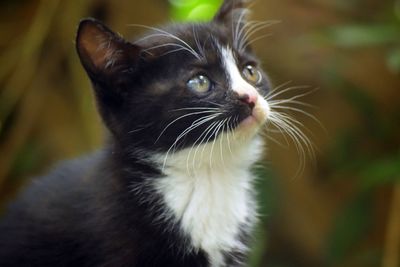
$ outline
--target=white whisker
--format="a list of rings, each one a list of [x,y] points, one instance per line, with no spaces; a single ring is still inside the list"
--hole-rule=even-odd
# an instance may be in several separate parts
[[[202,58],[205,60],[207,60],[206,56],[205,55],[204,46],[202,46],[201,47],[200,42],[197,35],[197,31],[195,29],[195,25],[192,25],[192,30],[195,41],[195,43],[199,52],[200,53]],[[205,42],[204,43],[205,45]]]
[[[263,95],[264,99],[268,99],[269,98],[268,96],[274,93],[278,90],[279,90],[284,87],[290,84],[291,82],[292,84],[292,81],[288,81],[286,82],[285,82],[277,86],[271,90],[265,95],[264,96]]]
[[[239,22],[237,22],[234,37],[234,43],[239,52],[243,52],[245,48],[246,48],[248,44],[246,44],[252,37],[255,34],[263,29],[264,29],[274,24],[278,23],[278,21],[251,21],[247,22],[243,20],[244,15],[242,14],[243,15],[239,18]]]
[[[311,87],[307,86],[293,86],[289,87],[280,91],[279,91],[274,94],[266,94],[268,95],[264,98],[269,101],[269,100],[274,98],[285,93],[289,91],[303,89],[308,89]]]
[[[262,131],[261,134],[263,136],[275,143],[280,146],[284,148],[288,148],[288,145],[285,145],[280,142],[276,139],[272,137],[272,136],[268,134],[264,131]]]
[[[249,46],[253,44],[253,43],[265,38],[268,37],[272,36],[272,33],[268,33],[270,34],[265,34],[251,40],[247,42],[245,46],[242,48],[245,49]]]
[[[301,101],[295,100],[285,99],[281,99],[283,100],[270,100],[268,103],[272,106],[278,106],[280,104],[285,104],[287,103],[292,104],[296,104],[302,106],[311,108],[316,109],[318,109],[318,107]]]
[[[279,120],[279,124],[284,127],[287,131],[285,132],[289,131],[295,136],[297,141],[298,141],[299,146],[303,146],[300,144],[304,144],[308,152],[312,159],[316,158],[315,157],[314,148],[313,150],[313,145],[307,136],[301,131],[299,127],[294,124],[294,122],[298,122],[292,118],[291,117],[280,114],[279,115],[275,114],[273,115],[275,115],[274,119]]]
[[[305,111],[298,108],[286,106],[276,105],[271,105],[271,108],[274,109],[282,109],[295,111],[300,113],[310,118],[316,122],[320,127],[326,131],[327,131],[325,127],[322,124],[318,118],[311,114]]]
[[[212,113],[216,111],[210,110],[205,110],[203,111],[196,112],[185,114],[181,116],[176,119],[175,119],[166,126],[161,132],[157,138],[155,142],[156,143],[167,129],[173,124],[178,121],[184,118],[189,116],[202,114],[207,113]]]
[[[236,21],[236,25],[233,38],[235,44],[237,49],[240,49],[239,42],[240,40],[239,31],[241,31],[240,25],[241,26],[246,15],[246,12],[242,12],[237,22]]]
[[[224,121],[220,121],[220,122],[216,128],[212,135],[213,135],[213,142],[211,147],[210,158],[210,162],[209,160],[210,166],[210,170],[212,167],[212,161],[214,149],[214,146],[217,139],[217,137],[219,133],[220,129],[224,123]]]
[[[227,117],[223,122],[223,125],[221,131],[221,136],[219,144],[220,146],[220,154],[223,167],[226,168],[224,157],[223,154],[224,156],[223,149],[223,145],[222,147],[223,139],[224,135],[223,134],[226,127],[226,123],[228,119]]]
[[[164,171],[165,167],[169,153],[170,153],[171,149],[175,148],[179,141],[184,137],[190,132],[196,128],[210,120],[214,119],[220,115],[221,114],[211,114],[213,115],[209,115],[196,120],[188,127],[176,138],[174,142],[167,151],[166,155],[164,159],[163,168]]]
[[[272,25],[277,23],[278,22],[270,21],[263,21],[261,22],[257,21],[253,21],[245,24],[242,29],[239,35],[240,40],[239,43],[239,51],[243,52],[248,45],[250,45],[250,40],[254,34],[255,34],[261,30],[266,28]]]
[[[221,110],[219,108],[205,107],[189,107],[185,108],[174,109],[171,111],[175,111],[190,110],[210,110],[217,111]]]
[[[203,132],[195,141],[192,145],[187,156],[186,163],[187,170],[188,174],[190,174],[189,163],[190,156],[194,147],[197,146],[197,143],[206,130],[211,126],[209,125]],[[206,120],[205,118],[204,123],[202,123],[198,126],[205,123],[209,121],[206,116]],[[194,168],[193,169],[194,171]]]
[[[171,33],[166,31],[159,28],[144,25],[136,24],[130,24],[127,26],[134,26],[141,27],[159,32],[163,34],[165,34],[166,37],[169,37],[178,41],[184,45],[191,53],[194,56],[198,59],[201,60],[201,58],[199,54],[186,42],[177,36]]]
[[[233,155],[231,147],[229,135],[234,132],[233,131],[233,130],[230,123],[232,118],[233,117],[229,117],[228,121],[227,122],[227,135],[226,133],[227,139],[228,149],[230,153],[231,157],[233,157]]]
[[[189,163],[190,156],[194,147],[196,147],[196,150],[195,150],[192,163],[193,171],[195,170],[195,162],[196,154],[198,149],[202,143],[202,141],[206,136],[209,129],[212,128],[215,123],[217,123],[217,122],[218,121],[211,123],[200,135],[195,141],[191,147],[188,154],[186,162],[187,170],[190,174]],[[201,138],[201,142],[200,140]]]
[[[218,124],[219,121],[215,121],[206,128],[199,138],[202,138],[199,143],[199,145],[197,146],[195,151],[194,154],[192,162],[193,170],[195,167],[195,158],[196,160],[197,153],[199,149],[201,144],[203,144],[204,141],[207,136],[212,130],[215,125]],[[204,148],[203,146],[203,150],[204,152]],[[206,141],[205,143],[207,143]],[[197,143],[197,140],[196,141]]]
[[[148,52],[149,50],[153,50],[159,48],[167,47],[170,46],[174,46],[179,48],[172,50],[168,51],[161,55],[159,57],[164,56],[171,53],[179,51],[189,51],[187,52],[192,53],[194,52],[190,49],[180,44],[174,43],[166,43],[158,45],[143,50],[144,52]]]
[[[218,126],[220,122],[221,121],[216,121],[215,125],[212,127],[209,133],[209,135],[206,141],[204,142],[207,143],[208,143],[211,138],[212,138],[215,133],[215,130]],[[203,156],[206,146],[203,146],[203,148],[201,154],[201,158],[203,158]],[[210,154],[212,152],[211,150]],[[211,169],[211,166],[210,167]]]

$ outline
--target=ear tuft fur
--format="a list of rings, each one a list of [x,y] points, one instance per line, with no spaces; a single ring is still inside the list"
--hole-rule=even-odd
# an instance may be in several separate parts
[[[135,64],[139,58],[140,52],[140,48],[137,46],[127,42],[119,35],[115,33],[99,21],[89,18],[90,19],[85,19],[80,22],[76,39],[76,48],[82,64],[92,79],[94,75],[100,74],[105,75],[114,73]]]
[[[214,17],[214,21],[218,23],[222,23],[228,25],[232,24],[232,22],[236,22],[240,20],[245,22],[247,17],[250,12],[246,7],[247,2],[248,3],[252,1],[250,0],[224,0],[224,1],[217,13]]]

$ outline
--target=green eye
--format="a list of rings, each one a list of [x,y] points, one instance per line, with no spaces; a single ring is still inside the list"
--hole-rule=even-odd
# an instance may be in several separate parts
[[[198,93],[203,93],[208,92],[211,88],[211,83],[210,79],[206,76],[202,75],[197,75],[188,81],[186,85],[191,90]]]
[[[261,73],[255,66],[251,65],[246,65],[248,66],[245,66],[242,72],[245,79],[252,84],[255,85],[260,83],[262,79],[262,75]]]
[[[210,90],[211,88],[211,84],[210,80],[207,76],[203,75],[198,75],[194,77],[187,82],[187,86],[189,89],[199,93],[204,93]]]
[[[203,93],[208,92],[211,88],[211,83],[210,79],[206,76],[202,75],[197,75],[188,81],[186,85],[191,90],[198,93]]]

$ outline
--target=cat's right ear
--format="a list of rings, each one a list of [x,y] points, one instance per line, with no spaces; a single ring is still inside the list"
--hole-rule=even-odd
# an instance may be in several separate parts
[[[141,49],[137,46],[126,41],[119,35],[115,33],[99,21],[90,18],[82,20],[79,25],[76,40],[76,48],[82,64],[91,79],[96,79],[96,77],[108,77],[126,70],[134,69],[138,61],[139,61]]]
[[[225,24],[225,25],[230,27],[234,24],[239,23],[237,22],[244,23],[249,12],[249,11],[246,7],[246,5],[252,0],[224,0],[222,4],[213,19],[215,22]]]

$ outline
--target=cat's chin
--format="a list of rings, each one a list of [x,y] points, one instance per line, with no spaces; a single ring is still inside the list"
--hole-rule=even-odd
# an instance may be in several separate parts
[[[238,125],[238,130],[241,130],[241,128],[246,128],[246,129],[255,127],[259,127],[263,124],[262,123],[259,118],[258,118],[253,115],[251,115],[249,116],[240,122],[239,127]]]
[[[260,129],[265,123],[266,120],[259,117],[253,116],[255,115],[251,115],[246,118],[240,122],[240,123],[235,130],[235,132],[239,133],[241,136],[246,137],[251,139],[253,136],[257,134]]]

